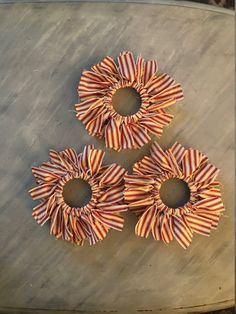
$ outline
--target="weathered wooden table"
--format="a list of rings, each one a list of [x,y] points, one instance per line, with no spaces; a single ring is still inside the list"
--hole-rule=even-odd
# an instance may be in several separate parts
[[[85,313],[106,312],[138,313],[145,312],[195,312],[226,307],[234,303],[233,296],[233,178],[234,174],[233,153],[233,98],[234,94],[233,77],[233,54],[234,42],[232,13],[206,6],[185,7],[180,5],[146,4],[122,3],[63,3],[5,4],[1,0],[0,9],[0,142],[1,152],[0,173],[1,177],[0,246],[0,312],[39,313],[46,311],[53,313],[69,313],[76,310]],[[146,59],[158,59],[161,72],[167,72],[184,85],[185,99],[171,110],[176,117],[159,142],[165,149],[177,140],[187,147],[195,147],[209,155],[210,161],[221,169],[220,179],[223,184],[223,197],[227,210],[220,222],[218,230],[213,231],[210,239],[196,234],[190,248],[186,252],[175,242],[168,246],[150,239],[139,239],[134,235],[135,217],[127,212],[124,233],[111,231],[107,239],[94,247],[77,247],[50,236],[48,226],[40,228],[31,217],[31,211],[35,203],[30,199],[27,190],[34,185],[30,167],[47,160],[49,148],[60,149],[71,146],[80,151],[85,143],[93,143],[98,147],[104,148],[103,142],[89,136],[81,123],[77,121],[73,112],[73,106],[77,101],[77,87],[82,69],[88,68],[106,55],[117,56],[121,50],[131,50],[137,55],[140,51]],[[130,170],[133,163],[143,157],[148,151],[150,145],[146,145],[142,150],[117,153],[107,150],[106,161],[118,162]]]

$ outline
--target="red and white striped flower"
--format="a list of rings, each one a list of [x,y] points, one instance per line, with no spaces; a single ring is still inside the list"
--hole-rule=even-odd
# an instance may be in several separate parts
[[[219,187],[219,182],[215,180],[219,170],[214,166],[208,162],[207,156],[194,149],[186,149],[176,142],[170,149],[164,151],[156,142],[152,145],[150,157],[145,156],[142,160],[136,163],[133,168],[133,175],[125,175],[125,199],[128,204],[130,211],[138,215],[139,219],[135,229],[136,235],[147,238],[151,232],[155,240],[161,240],[168,244],[175,238],[185,250],[190,244],[194,233],[195,232],[209,237],[211,229],[216,229],[220,217],[225,209],[223,204]],[[163,183],[167,180],[177,178],[186,182],[190,191],[190,199],[186,204],[178,208],[171,208],[165,205],[160,196],[160,190]]]
[[[91,70],[84,70],[79,84],[78,91],[81,103],[75,105],[78,119],[84,123],[89,134],[105,139],[106,146],[115,150],[140,148],[150,140],[150,134],[154,134],[160,137],[163,132],[163,128],[171,122],[173,115],[166,113],[166,109],[183,99],[183,93],[181,85],[177,83],[167,74],[157,74],[158,68],[156,61],[145,61],[140,55],[135,62],[132,52],[121,52],[118,58],[118,66],[115,62],[112,57],[106,57],[98,64],[92,67]],[[112,97],[118,89],[128,87],[134,88],[139,93],[141,100],[141,105],[139,111],[133,115],[123,116],[115,111],[112,104]]]
[[[127,171],[117,164],[113,164],[106,166],[102,166],[102,162],[105,154],[102,150],[95,149],[92,144],[84,147],[83,153],[77,154],[73,148],[66,149],[62,152],[50,151],[50,161],[44,163],[39,167],[32,167],[32,172],[36,179],[37,186],[29,191],[34,200],[40,200],[39,205],[34,208],[32,214],[38,224],[42,225],[49,220],[51,225],[50,232],[54,236],[79,245],[83,245],[84,240],[88,238],[90,244],[94,244],[106,237],[107,233],[110,228],[122,231],[124,220],[120,213],[127,210],[127,206],[123,201],[124,194],[123,177]],[[77,178],[87,181],[91,188],[92,194],[90,201],[86,206],[79,208],[72,208],[64,201],[63,192],[64,185],[69,181]]]

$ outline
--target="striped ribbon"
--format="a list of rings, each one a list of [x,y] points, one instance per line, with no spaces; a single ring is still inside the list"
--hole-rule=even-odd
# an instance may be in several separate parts
[[[87,238],[90,244],[94,244],[102,240],[106,237],[107,233],[110,228],[121,231],[124,224],[124,219],[120,214],[129,208],[124,203],[124,189],[123,180],[126,170],[117,164],[113,164],[106,166],[102,166],[103,159],[105,153],[101,150],[95,149],[93,145],[86,145],[82,153],[78,154],[73,148],[66,149],[62,152],[50,151],[50,161],[44,163],[39,167],[32,167],[32,172],[36,180],[37,186],[28,191],[33,199],[41,201],[33,210],[32,216],[41,226],[50,220],[50,233],[56,237],[82,246],[84,242]],[[63,188],[66,183],[74,178],[80,178],[87,181],[91,185],[92,195],[91,199],[87,205],[81,208],[72,208],[65,203],[63,196]]]
[[[150,133],[160,137],[163,132],[163,128],[169,125],[174,115],[166,113],[166,109],[183,99],[183,93],[181,85],[176,83],[168,74],[157,74],[158,68],[156,61],[146,61],[140,56],[135,60],[133,53],[124,51],[118,57],[118,66],[111,57],[105,57],[99,64],[95,65],[89,70],[84,70],[82,74],[78,89],[80,103],[75,105],[77,118],[83,122],[89,134],[101,138],[105,138],[105,143],[107,147],[118,151],[125,149],[139,148],[150,141]],[[140,94],[141,100],[141,105],[138,112],[129,116],[122,116],[115,111],[112,104],[112,97],[117,90],[125,87],[132,87]]]
[[[155,240],[160,240],[167,244],[175,238],[185,250],[191,243],[194,232],[202,235],[209,236],[211,229],[216,229],[218,224],[219,218],[225,210],[221,197],[220,184],[216,179],[219,172],[217,168],[208,162],[207,156],[192,148],[186,149],[177,142],[169,149],[164,152],[157,142],[154,142],[151,148],[151,157],[146,156],[140,161],[135,164],[131,175],[125,174],[125,200],[128,205],[130,211],[135,213],[139,218],[134,232],[139,236],[147,238],[151,233]],[[162,183],[171,178],[179,178],[187,183],[190,190],[190,200],[183,206],[179,208],[171,208],[166,206],[162,201],[160,195],[160,190]]]

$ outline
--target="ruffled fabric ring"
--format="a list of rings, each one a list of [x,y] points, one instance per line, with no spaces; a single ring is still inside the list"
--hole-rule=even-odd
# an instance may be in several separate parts
[[[102,150],[95,149],[93,145],[89,145],[84,148],[83,153],[77,154],[73,148],[66,149],[62,152],[50,151],[50,161],[44,163],[39,167],[32,167],[32,172],[36,179],[37,186],[29,191],[34,200],[40,200],[40,204],[34,208],[32,214],[38,224],[43,225],[46,221],[50,220],[50,233],[56,237],[79,245],[83,245],[85,239],[89,240],[90,245],[94,244],[106,237],[107,233],[110,228],[121,231],[123,227],[124,220],[120,213],[127,210],[127,206],[123,201],[124,194],[123,177],[127,171],[117,164],[113,164],[106,166],[102,166],[102,162],[105,154]],[[90,185],[92,194],[91,198],[86,206],[79,208],[71,208],[65,201],[63,195],[63,188],[69,181],[77,178],[84,180]]]
[[[140,161],[135,164],[133,168],[133,175],[125,175],[125,199],[128,204],[130,211],[138,215],[139,219],[135,229],[136,235],[147,238],[151,232],[155,240],[160,240],[167,244],[175,238],[182,247],[186,249],[191,243],[194,231],[195,232],[209,237],[211,229],[216,229],[220,217],[225,209],[222,201],[219,182],[216,180],[219,170],[214,166],[208,162],[208,157],[197,150],[191,148],[186,149],[176,142],[170,149],[164,151],[156,142],[152,145],[151,152],[151,158],[146,156]],[[184,205],[177,208],[170,208],[163,202],[160,196],[161,187],[165,181],[176,178],[186,182],[190,192],[189,200]]]
[[[160,137],[165,126],[169,125],[174,115],[166,113],[166,108],[171,106],[183,99],[183,93],[181,85],[176,83],[168,74],[157,74],[158,67],[156,61],[145,61],[140,55],[135,62],[132,52],[121,52],[118,58],[118,67],[112,57],[107,56],[98,64],[93,66],[90,70],[84,70],[79,84],[78,91],[81,103],[75,105],[77,118],[83,122],[90,135],[96,136],[99,138],[105,138],[105,143],[107,147],[115,150],[140,148],[150,140],[150,134],[154,134]],[[130,87],[136,90],[141,99],[141,105],[139,110],[135,114],[127,116],[120,115],[114,108],[111,100],[118,89]]]

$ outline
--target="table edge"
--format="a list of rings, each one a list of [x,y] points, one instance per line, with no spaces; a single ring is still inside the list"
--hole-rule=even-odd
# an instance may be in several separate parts
[[[151,312],[154,314],[162,313],[166,314],[177,313],[201,313],[207,311],[226,309],[235,305],[235,299],[228,300],[222,301],[216,303],[208,304],[203,304],[201,305],[173,308],[146,309],[126,310],[122,311],[118,310],[105,310],[104,312],[108,313],[125,314],[127,313],[132,314],[144,312]],[[95,314],[100,314],[104,311],[91,311],[75,309],[68,309],[46,308],[34,308],[12,307],[8,307],[0,306],[0,312],[5,314],[10,313],[15,313],[17,310],[17,313],[36,314],[50,313],[57,314],[61,313],[66,314],[78,313]]]
[[[127,3],[142,4],[155,5],[176,6],[183,7],[208,11],[234,16],[235,12],[233,10],[206,4],[200,3],[196,3],[191,1],[179,0],[19,0],[5,0],[0,0],[0,5],[15,4],[19,5],[26,4],[57,4],[62,3],[60,4],[93,3]]]

